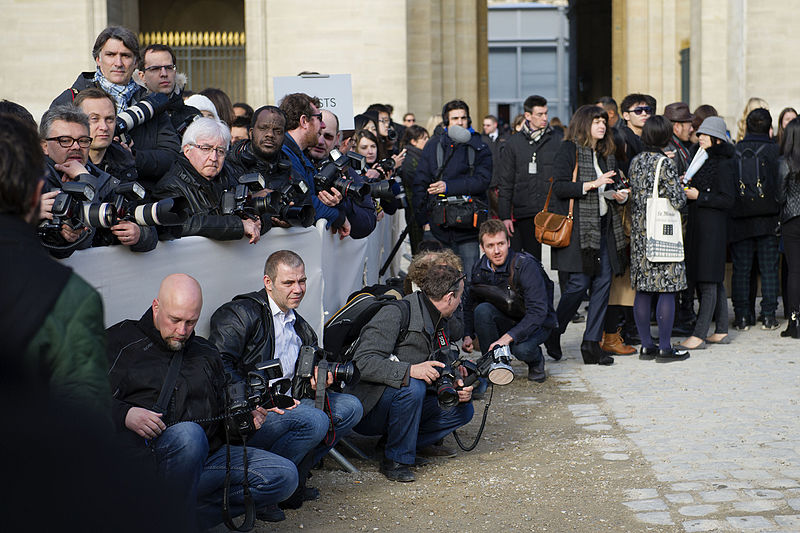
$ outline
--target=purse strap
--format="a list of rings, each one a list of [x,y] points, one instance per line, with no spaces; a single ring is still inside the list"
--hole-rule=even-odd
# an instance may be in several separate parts
[[[658,161],[655,173],[653,188],[652,197],[656,200],[658,197],[658,186],[660,173],[662,168],[662,164],[667,157],[661,157]]]
[[[514,290],[513,282],[516,262],[519,254],[516,252],[509,266],[509,270],[508,283],[509,289]]]
[[[554,182],[554,178],[552,176],[549,181],[550,181],[550,186],[546,200],[542,212],[548,212],[548,208],[552,192]],[[578,153],[576,148],[576,156],[575,165],[573,170],[572,183],[576,182],[577,177],[578,165]],[[573,219],[574,198],[571,197],[569,207],[568,218]]]

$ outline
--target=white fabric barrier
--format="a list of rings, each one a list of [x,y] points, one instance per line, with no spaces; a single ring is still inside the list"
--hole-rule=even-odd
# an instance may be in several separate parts
[[[109,326],[125,319],[138,319],[151,304],[157,293],[161,280],[169,274],[181,272],[198,279],[203,291],[203,309],[196,330],[202,337],[208,334],[210,317],[217,308],[235,295],[260,290],[263,286],[263,268],[267,257],[277,250],[288,249],[297,253],[304,259],[307,278],[307,293],[298,311],[312,326],[320,337],[326,314],[333,313],[344,304],[347,295],[363,287],[365,279],[369,284],[378,282],[378,272],[383,260],[381,254],[391,250],[393,231],[390,217],[385,217],[367,239],[354,240],[349,238],[341,239],[325,229],[323,220],[315,227],[286,229],[273,227],[255,246],[244,241],[216,241],[200,237],[189,237],[159,243],[155,250],[145,253],[133,253],[121,246],[102,247],[79,251],[63,261],[100,292],[104,303],[105,325]]]

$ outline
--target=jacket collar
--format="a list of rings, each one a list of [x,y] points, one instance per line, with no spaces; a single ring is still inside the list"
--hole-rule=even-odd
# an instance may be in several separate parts
[[[173,352],[174,351],[170,349],[155,326],[151,307],[144,313],[137,323],[138,326],[153,342],[157,346],[163,351]],[[195,332],[193,331],[184,344],[184,352],[195,336]]]
[[[493,272],[497,272],[502,273],[507,271],[512,259],[516,253],[510,246],[507,257],[503,264],[493,269],[492,265],[488,257],[484,254],[481,259],[481,268],[488,271]]]

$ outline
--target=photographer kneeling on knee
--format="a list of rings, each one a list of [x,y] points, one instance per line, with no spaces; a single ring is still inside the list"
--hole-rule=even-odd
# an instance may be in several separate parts
[[[463,387],[462,380],[456,379],[458,402],[453,408],[444,408],[439,405],[436,392],[429,387],[440,380],[440,371],[446,367],[445,363],[435,360],[435,353],[452,347],[445,334],[447,320],[458,308],[464,289],[464,276],[455,268],[444,265],[433,265],[422,282],[422,290],[404,297],[409,307],[408,324],[403,324],[403,314],[399,306],[385,305],[364,328],[353,358],[361,374],[361,380],[349,391],[361,400],[364,408],[364,417],[354,430],[365,435],[386,435],[384,456],[380,470],[390,480],[407,482],[414,481],[414,474],[408,469],[416,463],[417,450],[432,445],[471,420],[474,412],[471,400],[472,387]]]

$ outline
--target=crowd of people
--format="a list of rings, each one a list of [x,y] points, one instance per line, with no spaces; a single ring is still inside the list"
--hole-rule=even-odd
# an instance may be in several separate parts
[[[300,92],[283,96],[277,106],[234,103],[219,89],[189,92],[171,47],[157,43],[140,50],[135,33],[111,26],[98,35],[92,53],[98,66],[57,97],[38,123],[19,103],[0,102],[0,251],[4,260],[4,327],[13,315],[9,351],[20,356],[2,361],[4,382],[42,385],[63,410],[84,417],[100,432],[113,428],[113,448],[139,471],[152,473],[169,496],[178,523],[187,531],[201,531],[240,516],[273,522],[321,494],[307,483],[310,470],[350,432],[379,437],[380,471],[391,481],[414,482],[415,468],[435,457],[455,457],[442,439],[470,421],[488,380],[466,385],[467,366],[457,366],[450,403],[442,401],[442,380],[459,353],[490,352],[504,347],[528,368],[527,380],[542,384],[547,378],[543,345],[551,359],[562,359],[561,337],[570,324],[585,322],[580,352],[585,364],[611,365],[615,356],[633,355],[663,363],[687,360],[689,351],[731,342],[725,281],[727,255],[732,261],[733,327],[743,332],[756,323],[756,288],[761,277],[760,327],[777,330],[779,293],[788,323],[781,336],[800,339],[800,119],[791,107],[781,111],[776,132],[765,101],[751,98],[740,122],[736,144],[713,107],[670,103],[659,116],[655,98],[646,94],[628,94],[619,105],[610,97],[578,108],[565,127],[548,118],[547,99],[534,94],[525,101],[522,119],[508,131],[490,114],[475,131],[467,102],[452,99],[424,129],[410,112],[395,124],[389,104],[373,104],[354,118],[355,129],[340,129],[340,119],[315,97]],[[270,254],[253,292],[237,295],[212,313],[208,340],[193,333],[203,307],[202,286],[186,273],[167,276],[145,313],[104,329],[100,296],[79,277],[47,255],[62,258],[91,246],[121,245],[141,254],[155,250],[160,241],[192,236],[258,243],[272,227],[310,226],[320,220],[341,238],[366,239],[382,217],[403,211],[413,254],[399,305],[383,305],[367,322],[349,355],[361,379],[351,383],[328,370],[324,343],[297,311],[308,283],[302,257],[288,249]],[[567,241],[550,247],[551,267],[558,272],[560,299],[554,302],[554,285],[544,267],[536,216],[545,209],[569,218]],[[683,222],[667,232],[681,238],[673,255],[661,256],[651,233],[655,197],[664,198]]]

